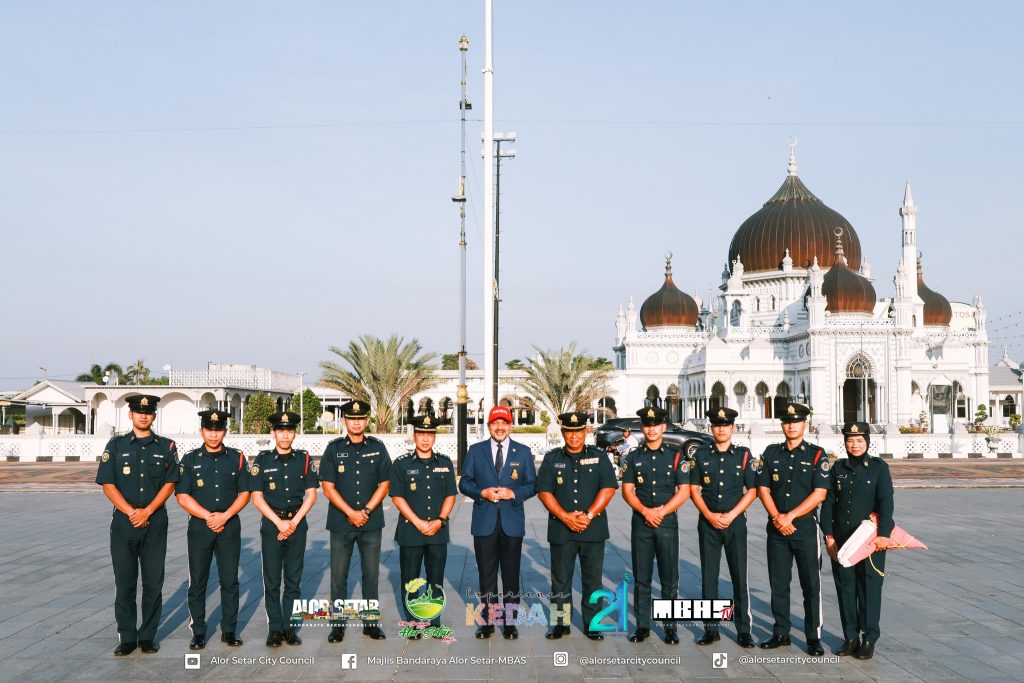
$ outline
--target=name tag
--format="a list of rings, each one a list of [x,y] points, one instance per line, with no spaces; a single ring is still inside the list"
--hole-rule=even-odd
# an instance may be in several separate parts
[[[372,457],[373,457],[379,454],[379,452],[377,451],[372,451],[374,452],[370,452],[361,454],[361,457],[365,458]]]
[[[555,463],[554,462],[553,467],[559,469],[564,469],[567,467],[566,463]]]
[[[432,470],[435,472],[449,472],[451,468],[447,467],[436,467]]]
[[[161,460],[164,456],[160,454],[153,453],[152,455],[151,453],[151,457],[156,458],[161,458]]]
[[[589,458],[583,459],[579,461],[581,465],[586,465],[597,464],[600,462],[600,458],[595,457],[593,458]]]
[[[269,473],[278,471],[278,468],[274,467],[276,468],[268,468],[264,469],[265,474],[266,473]]]
[[[417,469],[407,469],[406,471],[408,475],[413,475],[417,474],[419,470]]]
[[[200,465],[194,465],[193,468],[194,470],[198,470],[202,468],[202,466]]]

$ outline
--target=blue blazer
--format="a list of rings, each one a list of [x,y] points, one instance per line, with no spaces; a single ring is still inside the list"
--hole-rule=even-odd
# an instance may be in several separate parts
[[[475,500],[471,522],[471,534],[475,536],[489,536],[495,532],[497,521],[500,517],[502,529],[507,536],[525,537],[525,519],[524,502],[536,494],[536,470],[532,451],[524,445],[506,438],[507,450],[504,454],[504,465],[499,477],[495,472],[490,439],[472,445],[468,450],[459,487],[460,492]],[[505,487],[513,490],[514,498],[496,503],[481,497],[481,491],[493,487]]]

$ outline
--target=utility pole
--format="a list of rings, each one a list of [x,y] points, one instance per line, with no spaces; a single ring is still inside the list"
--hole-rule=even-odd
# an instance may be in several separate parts
[[[456,470],[461,473],[467,450],[467,414],[468,392],[466,381],[466,237],[465,223],[466,143],[466,112],[473,107],[467,98],[467,72],[466,57],[469,41],[463,34],[458,42],[461,55],[461,97],[459,105],[460,111],[461,144],[460,159],[460,178],[458,195],[451,198],[459,206],[460,228],[459,250],[460,254],[460,349],[458,355],[459,382],[457,390],[457,410],[456,414],[457,444],[457,455]]]
[[[514,158],[517,150],[511,149],[502,150],[501,146],[503,142],[516,142],[516,132],[507,133],[495,132],[493,137],[495,142],[495,210],[494,267],[493,333],[493,373],[491,391],[492,405],[497,405],[499,400],[499,342],[500,274],[500,204],[501,192],[500,188],[501,170],[501,158]]]

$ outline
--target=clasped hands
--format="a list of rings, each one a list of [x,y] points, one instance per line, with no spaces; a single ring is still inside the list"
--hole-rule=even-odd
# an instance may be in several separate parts
[[[134,508],[128,517],[134,528],[143,528],[149,526],[149,519],[151,515],[143,506],[139,508]]]
[[[775,527],[782,535],[787,536],[792,535],[796,530],[791,513],[778,513],[772,520],[772,522]]]
[[[509,500],[514,499],[514,494],[512,490],[506,487],[491,487],[481,491],[481,497],[494,503],[497,503],[501,500]]]
[[[715,529],[722,530],[727,529],[735,519],[735,515],[731,513],[715,513],[709,511],[705,518]]]
[[[275,523],[279,531],[277,538],[278,542],[284,540],[291,536],[297,529],[297,523],[294,519],[286,520],[279,518]]]
[[[572,531],[577,533],[581,533],[588,527],[592,520],[588,518],[586,513],[582,511],[568,512],[563,511],[558,519]]]
[[[430,521],[420,519],[415,525],[418,531],[425,536],[433,536],[442,528],[443,522],[439,519],[430,520]]]

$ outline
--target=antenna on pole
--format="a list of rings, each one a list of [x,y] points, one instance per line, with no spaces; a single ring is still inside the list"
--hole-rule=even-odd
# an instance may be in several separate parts
[[[466,174],[466,112],[473,107],[467,97],[467,65],[466,54],[468,50],[469,42],[466,35],[462,35],[459,41],[459,48],[461,55],[461,81],[460,118],[461,140],[459,193],[451,199],[459,206],[460,228],[459,250],[460,254],[460,347],[458,355],[459,383],[457,390],[457,457],[456,468],[461,473],[467,450],[467,414],[468,392],[466,381],[466,226],[465,196]]]

